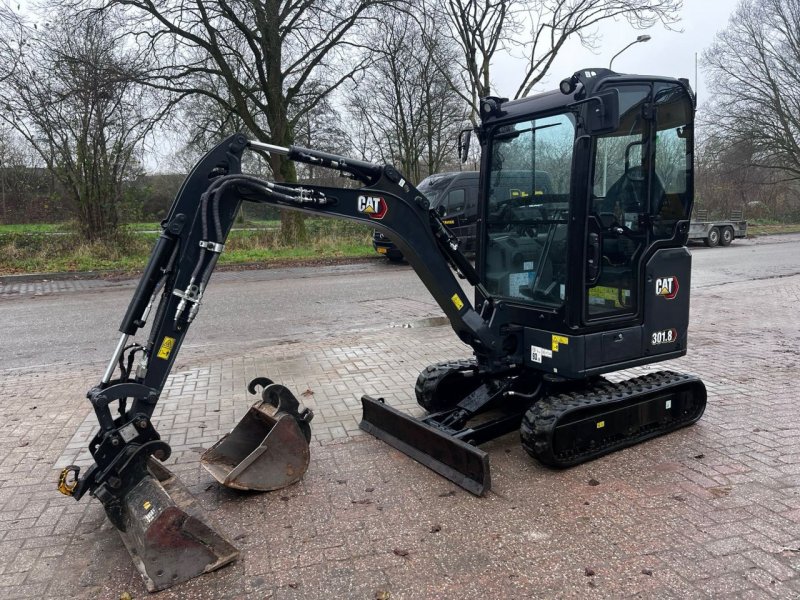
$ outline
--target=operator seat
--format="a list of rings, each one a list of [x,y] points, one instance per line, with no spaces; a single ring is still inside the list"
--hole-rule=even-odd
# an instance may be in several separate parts
[[[646,213],[647,191],[644,166],[635,166],[630,168],[613,183],[606,193],[601,212],[614,213],[618,210],[623,213]],[[658,175],[654,171],[652,179],[652,215],[660,214],[666,196],[664,187]]]

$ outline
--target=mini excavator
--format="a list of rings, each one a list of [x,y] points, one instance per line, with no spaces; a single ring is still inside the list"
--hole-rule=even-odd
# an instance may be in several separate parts
[[[152,591],[220,567],[236,558],[238,550],[175,497],[188,497],[164,464],[171,450],[153,426],[153,413],[183,340],[196,315],[241,203],[247,201],[364,223],[390,237],[449,319],[458,338],[475,350],[473,358],[429,365],[416,380],[416,398],[428,414],[419,420],[393,408],[382,399],[364,395],[361,428],[478,496],[490,489],[489,457],[480,444],[518,429],[524,449],[546,467],[569,467],[694,423],[704,412],[707,390],[695,376],[660,370],[622,380],[605,374],[684,356],[687,350],[691,256],[686,247],[693,196],[693,153],[694,97],[686,79],[619,74],[603,69],[586,69],[562,80],[558,90],[518,100],[488,97],[480,101],[480,123],[474,130],[481,145],[478,240],[474,264],[459,251],[459,241],[443,222],[445,206],[423,195],[397,169],[306,148],[274,146],[235,134],[213,148],[191,171],[174,201],[120,327],[121,337],[99,384],[87,393],[100,425],[88,448],[95,463],[84,471],[74,465],[63,470],[58,488],[78,500],[87,493],[100,501]],[[263,377],[251,381],[248,391],[262,395],[232,432],[202,455],[202,463],[221,484],[240,490],[271,490],[289,485],[302,477],[308,467],[311,413],[283,386]],[[333,169],[361,185],[341,188],[267,181],[241,172],[242,156],[247,151],[283,155],[292,161]],[[459,135],[459,153],[466,158],[473,129]],[[132,341],[152,316],[149,333],[140,343]],[[465,295],[459,277],[475,287],[474,300]]]

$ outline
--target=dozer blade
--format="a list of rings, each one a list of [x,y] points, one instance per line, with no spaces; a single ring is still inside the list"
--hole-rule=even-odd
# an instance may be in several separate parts
[[[217,569],[237,559],[239,552],[232,543],[205,524],[191,494],[169,470],[154,459],[149,459],[148,474],[121,499],[122,528],[118,529],[123,541],[150,592],[158,591]]]
[[[264,390],[262,400],[254,404],[235,428],[201,456],[201,463],[217,481],[228,487],[239,490],[270,491],[288,486],[300,480],[308,468],[310,456],[309,446],[310,430],[307,423],[310,419],[310,411],[306,410],[298,415],[288,406],[292,401],[297,408],[297,401],[285,387],[277,384],[270,384]]]
[[[382,401],[365,395],[362,399],[363,414],[360,428],[385,442],[475,495],[482,495],[491,487],[489,463],[489,457],[487,453],[424,422],[413,418],[389,406]]]

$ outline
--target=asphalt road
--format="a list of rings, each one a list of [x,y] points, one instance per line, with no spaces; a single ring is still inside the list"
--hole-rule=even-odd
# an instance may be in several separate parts
[[[201,310],[186,339],[176,367],[198,360],[240,354],[250,348],[340,334],[344,332],[422,324],[421,320],[442,315],[431,297],[409,266],[379,261],[346,266],[297,268],[215,274]],[[117,328],[132,294],[133,282],[99,285],[91,289],[48,293],[25,293],[0,298],[0,376],[32,371],[46,373],[107,363],[118,337]],[[737,241],[729,248],[692,247],[693,259],[692,287],[699,292],[737,281],[764,279],[800,273],[800,234]]]

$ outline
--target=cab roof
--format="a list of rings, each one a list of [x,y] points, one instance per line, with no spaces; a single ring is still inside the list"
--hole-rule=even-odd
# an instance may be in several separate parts
[[[573,93],[564,94],[558,89],[537,94],[524,98],[513,100],[494,98],[499,104],[499,111],[495,114],[487,116],[481,115],[483,124],[487,124],[502,121],[515,121],[535,113],[544,113],[559,110],[584,98],[586,88],[592,91],[601,84],[645,82],[663,82],[674,83],[685,86],[691,94],[688,84],[675,78],[663,76],[628,74],[620,74],[604,69],[583,69],[572,76],[579,84]],[[597,76],[585,76],[596,72]]]

